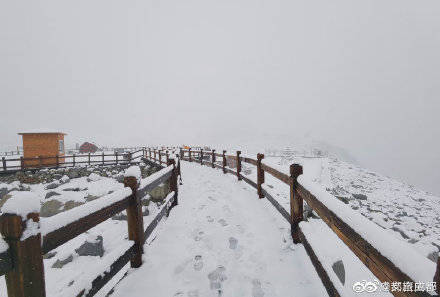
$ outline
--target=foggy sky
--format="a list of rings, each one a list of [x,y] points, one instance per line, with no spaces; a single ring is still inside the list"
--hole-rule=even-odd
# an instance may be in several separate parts
[[[403,0],[334,1],[252,0],[140,0],[126,1],[104,0],[50,0],[18,1],[0,0],[0,148],[21,145],[17,132],[33,129],[58,130],[68,133],[66,144],[87,140],[102,144],[157,144],[161,143],[186,144],[220,144],[264,142],[266,135],[292,141],[305,135],[345,148],[364,166],[440,194],[439,120],[440,100],[440,4],[438,0],[413,1]]]

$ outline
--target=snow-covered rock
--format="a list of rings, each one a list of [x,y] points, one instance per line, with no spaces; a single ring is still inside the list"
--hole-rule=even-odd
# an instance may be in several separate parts
[[[26,221],[28,213],[38,213],[40,210],[40,200],[36,194],[31,192],[24,191],[20,192],[19,191],[11,192],[11,198],[6,201],[2,207],[1,210],[3,213],[19,215]]]

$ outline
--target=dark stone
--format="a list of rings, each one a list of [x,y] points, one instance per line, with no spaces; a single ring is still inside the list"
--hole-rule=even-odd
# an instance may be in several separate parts
[[[82,189],[78,187],[74,188],[66,188],[62,190],[65,191],[72,191],[77,192],[85,190],[87,190],[87,188]]]
[[[67,264],[68,263],[72,262],[73,261],[73,257],[71,254],[70,256],[63,260],[59,260],[59,258],[52,266],[52,268],[61,268]]]
[[[338,260],[337,262],[333,263],[332,268],[335,273],[340,281],[341,281],[342,285],[345,285],[345,270],[344,265],[342,260]]]
[[[50,252],[49,252],[43,255],[43,258],[46,259],[50,259],[54,257],[57,253],[58,252],[52,251]]]
[[[85,200],[89,202],[90,201],[91,201],[95,200],[99,198],[100,197],[88,194],[85,198]]]
[[[48,184],[45,188],[46,190],[50,189],[54,189],[58,187],[59,185],[59,183],[55,182]]]
[[[355,199],[362,200],[367,200],[368,197],[366,195],[362,194],[352,194],[352,195]]]
[[[103,237],[99,235],[99,236],[96,237],[95,241],[92,242],[86,241],[77,249],[75,249],[76,253],[80,256],[98,256],[102,257],[104,253],[103,241]]]
[[[51,197],[60,195],[62,195],[54,191],[49,191],[51,192],[47,192],[45,196],[45,199],[49,199]]]

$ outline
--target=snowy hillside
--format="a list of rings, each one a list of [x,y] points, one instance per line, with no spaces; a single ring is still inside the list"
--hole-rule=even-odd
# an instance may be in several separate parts
[[[289,147],[252,150],[243,150],[242,155],[251,157],[255,159],[257,151],[265,153],[264,163],[288,174],[290,164],[296,163],[303,164],[304,174],[309,179],[319,183],[330,193],[364,216],[371,220],[384,229],[390,230],[393,235],[412,244],[423,255],[436,262],[440,248],[440,198],[434,195],[410,185],[342,160],[337,154],[341,152],[327,151],[321,147],[317,148],[300,146],[296,148]],[[266,173],[266,186],[275,188],[279,199],[287,210],[289,206],[289,195],[288,188],[281,186],[280,182]],[[244,173],[256,178],[255,166],[244,165]],[[343,159],[347,159],[345,154]]]

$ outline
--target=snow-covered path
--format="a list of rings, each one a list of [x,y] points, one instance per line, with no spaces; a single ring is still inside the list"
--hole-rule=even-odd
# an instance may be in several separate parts
[[[182,167],[184,185],[180,187],[179,206],[173,209],[169,218],[162,223],[155,239],[145,246],[144,264],[140,269],[129,269],[129,274],[117,285],[112,296],[146,296],[155,297],[178,296],[249,296],[258,297],[281,296],[285,297],[294,296],[328,296],[302,245],[293,245],[290,235],[290,227],[265,199],[259,200],[254,189],[230,175],[225,175],[220,171],[194,164],[183,162]]]

